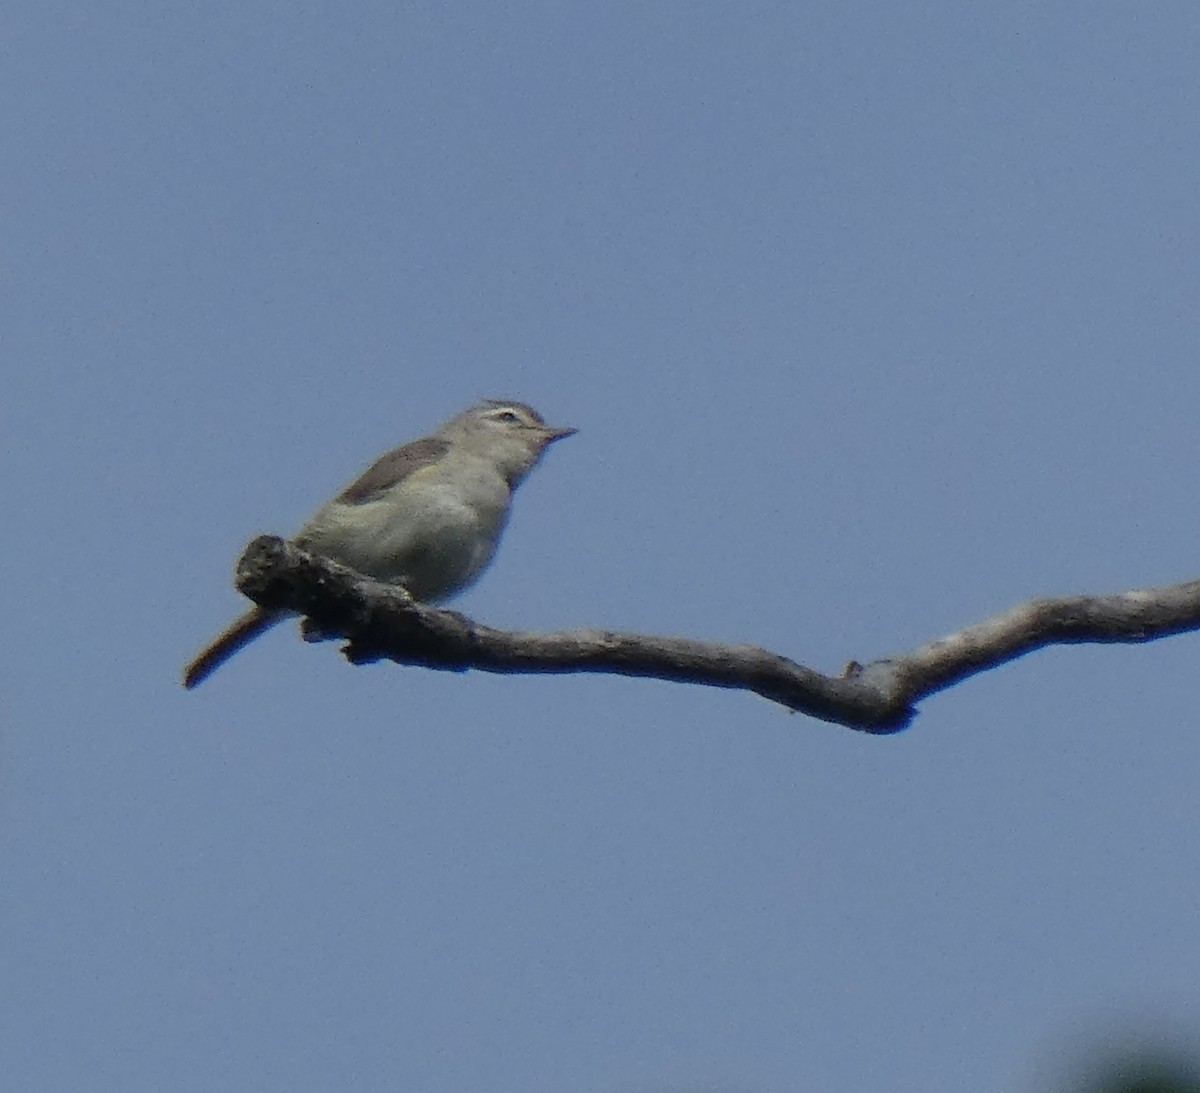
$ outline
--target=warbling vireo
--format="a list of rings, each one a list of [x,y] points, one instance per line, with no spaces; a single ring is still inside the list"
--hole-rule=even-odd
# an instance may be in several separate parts
[[[576,429],[548,426],[535,410],[519,401],[487,400],[467,409],[425,436],[386,453],[313,516],[292,541],[302,549],[334,559],[372,578],[403,586],[419,601],[437,604],[474,583],[493,558],[509,515],[514,490],[536,465],[549,444],[574,434]],[[242,647],[288,615],[256,606],[236,620],[185,668],[183,680],[187,689],[196,686]]]

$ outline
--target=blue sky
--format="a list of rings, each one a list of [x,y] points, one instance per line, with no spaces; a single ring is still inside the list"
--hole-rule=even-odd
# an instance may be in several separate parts
[[[243,544],[258,531],[287,533],[375,456],[483,396],[519,397],[578,429],[523,486],[498,563],[457,605],[494,626],[598,625],[759,643],[826,671],[903,649],[1039,594],[1114,590],[1195,578],[1200,324],[1200,12],[1194,4],[502,4],[14,3],[0,45],[3,494],[8,519],[4,665],[0,672],[0,1029],[6,1080],[20,1090],[779,1093],[796,1089],[1045,1090],[1090,1046],[1139,1035],[1200,1047],[1200,737],[1194,697],[1200,639],[1052,651],[1006,666],[927,702],[909,733],[877,739],[788,714],[751,696],[611,677],[507,678],[345,665],[334,650],[276,630],[192,694],[178,687],[180,665],[241,607],[229,575]]]

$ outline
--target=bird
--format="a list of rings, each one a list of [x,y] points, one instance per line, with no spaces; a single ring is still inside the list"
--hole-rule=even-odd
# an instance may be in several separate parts
[[[488,399],[470,406],[429,433],[383,454],[350,484],[316,511],[291,541],[300,549],[341,562],[365,576],[403,587],[417,602],[441,604],[477,581],[493,559],[509,517],[514,490],[529,475],[551,444],[575,434],[576,428],[551,426],[527,403],[505,399]],[[184,668],[183,685],[192,690],[244,646],[289,616],[290,612],[255,606],[235,620]]]

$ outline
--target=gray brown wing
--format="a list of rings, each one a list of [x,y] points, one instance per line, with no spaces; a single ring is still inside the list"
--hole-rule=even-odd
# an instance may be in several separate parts
[[[403,445],[384,454],[338,495],[336,501],[350,505],[363,504],[374,500],[418,470],[443,456],[450,447],[449,441],[434,437],[426,437]]]

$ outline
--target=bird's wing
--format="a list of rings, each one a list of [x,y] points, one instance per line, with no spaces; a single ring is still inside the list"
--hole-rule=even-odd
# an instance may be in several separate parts
[[[449,441],[436,437],[426,437],[408,443],[386,453],[378,459],[336,497],[337,502],[350,505],[363,504],[374,500],[418,471],[440,459],[450,447]]]

